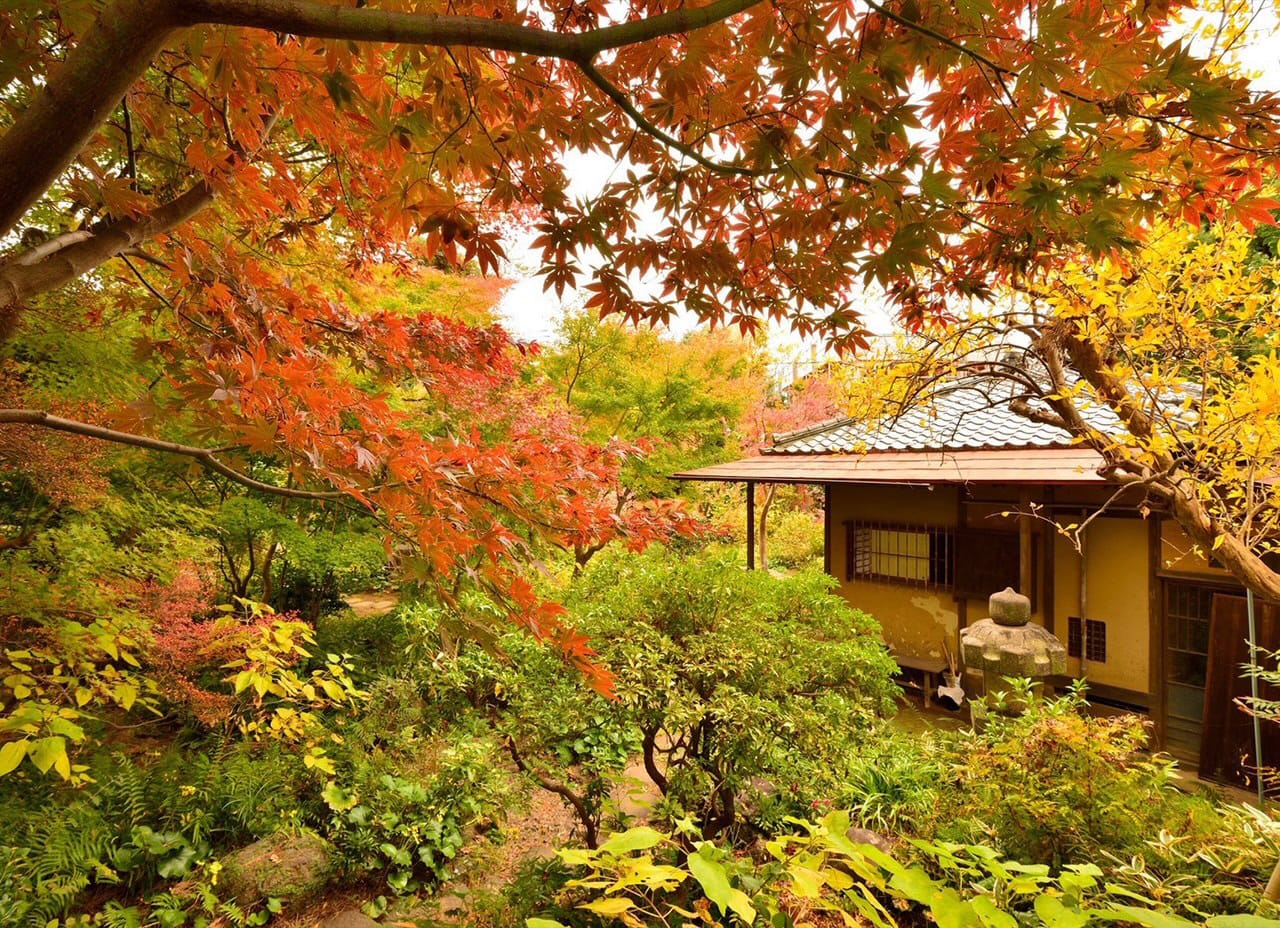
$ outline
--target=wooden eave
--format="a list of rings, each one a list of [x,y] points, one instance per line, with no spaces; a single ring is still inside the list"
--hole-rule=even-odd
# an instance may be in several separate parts
[[[1093,450],[1079,447],[1057,448],[1034,447],[1021,449],[968,449],[949,451],[876,451],[863,454],[842,453],[820,454],[768,454],[673,474],[674,479],[708,481],[813,484],[933,484],[937,483],[1090,485],[1107,483],[1097,472],[1104,460]]]

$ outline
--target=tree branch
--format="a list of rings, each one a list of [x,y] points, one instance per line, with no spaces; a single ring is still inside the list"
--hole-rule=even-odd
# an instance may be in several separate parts
[[[0,239],[9,232],[73,160],[133,84],[144,72],[177,28],[207,24],[256,28],[297,36],[444,47],[453,46],[481,48],[553,58],[588,65],[600,52],[700,29],[733,16],[765,0],[717,0],[705,6],[686,8],[580,33],[564,33],[483,17],[408,13],[300,0],[114,0],[57,68],[0,141]]]
[[[117,220],[90,234],[60,237],[67,240],[61,247],[51,250],[42,245],[0,266],[0,331],[4,331],[4,318],[14,315],[27,299],[70,282],[109,260],[132,250],[142,242],[169,231],[189,219],[213,201],[212,187],[202,180],[171,201],[140,217]],[[32,252],[45,251],[32,259]]]
[[[1019,78],[1018,72],[971,48],[965,44],[925,25],[896,13],[874,0],[863,0],[872,10],[904,28],[931,39],[954,50],[986,68],[997,78]],[[1260,155],[1275,155],[1275,149],[1257,148],[1196,130],[1162,114],[1156,113],[1132,112],[1128,116],[1176,130],[1190,137],[1245,153]],[[1056,92],[1063,97],[1085,104],[1095,106],[1106,112],[1112,101],[1095,98],[1083,93],[1060,88]]]
[[[744,167],[722,163],[704,156],[691,146],[679,140],[649,120],[618,86],[611,82],[589,61],[580,61],[578,66],[583,75],[631,119],[638,129],[715,173],[748,177],[762,176],[765,172]]]
[[[740,13],[764,0],[717,0],[705,6],[681,8],[658,15],[578,33],[564,33],[486,17],[407,13],[353,6],[336,6],[311,0],[169,0],[173,16],[186,25],[205,23],[248,27],[300,36],[419,45],[473,47],[575,61],[589,60],[601,52],[700,29]]]
[[[119,431],[75,420],[62,418],[41,410],[21,409],[0,409],[0,425],[29,425],[84,436],[118,444],[177,455],[193,459],[206,468],[248,488],[271,494],[295,499],[316,500],[345,500],[349,495],[340,491],[312,491],[273,485],[251,478],[217,459],[214,450],[187,445]]]
[[[73,244],[92,238],[93,233],[87,230],[79,230],[55,236],[31,248],[12,259],[13,263],[24,266],[31,266],[48,256]]]
[[[507,737],[504,743],[518,770],[532,777],[541,788],[559,796],[571,806],[584,829],[584,842],[590,850],[598,848],[599,830],[599,816],[590,809],[586,800],[574,792],[566,784],[553,780],[532,769],[522,757],[513,738]]]
[[[0,141],[0,239],[12,231],[22,217],[66,169],[123,98],[132,84],[144,73],[179,24],[173,17],[173,0],[118,0],[110,5],[41,86]]]

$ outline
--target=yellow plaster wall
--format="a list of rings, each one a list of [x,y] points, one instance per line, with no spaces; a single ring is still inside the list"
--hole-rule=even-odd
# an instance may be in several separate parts
[[[1161,525],[1161,548],[1158,569],[1172,573],[1197,574],[1229,580],[1230,574],[1224,569],[1211,565],[1202,552],[1196,551],[1194,543],[1177,523],[1170,519],[1163,519]]]
[[[1085,539],[1086,577],[1086,617],[1107,622],[1107,662],[1087,664],[1085,677],[1092,682],[1144,693],[1148,691],[1150,654],[1149,525],[1141,518],[1098,518],[1089,525]],[[1068,539],[1060,535],[1055,540],[1054,610],[1059,637],[1066,641],[1068,616],[1081,615],[1080,590],[1080,555]],[[1081,674],[1080,661],[1072,657],[1068,662],[1068,673],[1074,677]]]
[[[956,604],[950,592],[890,583],[845,581],[846,541],[844,522],[852,519],[950,526],[956,525],[958,506],[958,489],[954,487],[910,487],[833,485],[828,500],[832,524],[830,562],[833,575],[841,581],[841,593],[857,608],[874,616],[882,626],[885,640],[898,653],[909,656],[942,658],[942,643],[945,638],[950,647],[955,648],[958,625]]]
[[[958,606],[950,592],[877,582],[844,580],[846,551],[844,522],[851,519],[956,526],[960,509],[958,487],[832,486],[829,496],[832,523],[830,563],[843,595],[856,607],[873,615],[881,623],[885,640],[901,655],[942,658],[942,640],[955,648],[959,625]],[[1095,683],[1146,693],[1149,687],[1149,639],[1148,524],[1141,518],[1101,518],[1094,521],[1088,530],[1088,617],[1104,620],[1108,626],[1108,661],[1089,665],[1087,677]],[[1068,540],[1044,527],[1040,535],[1039,574],[1040,594],[1035,621],[1045,621],[1045,561],[1052,552],[1054,573],[1052,594],[1055,632],[1066,642],[1068,616],[1079,614],[1079,556]],[[996,515],[1010,507],[996,503],[965,505],[966,521],[970,527],[1013,528],[1015,520]],[[986,603],[969,602],[966,621],[973,622],[986,617]],[[1079,675],[1079,661],[1071,659],[1070,674]],[[1001,498],[1001,494],[984,490],[984,498]],[[1008,493],[1012,505],[1017,499],[1016,488]]]

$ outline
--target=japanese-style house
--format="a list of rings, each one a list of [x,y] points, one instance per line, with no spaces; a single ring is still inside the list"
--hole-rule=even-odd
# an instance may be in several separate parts
[[[825,488],[825,566],[849,602],[879,619],[886,640],[904,668],[937,668],[945,643],[955,654],[962,627],[986,616],[988,595],[1010,585],[1032,598],[1033,617],[1068,646],[1070,677],[1087,679],[1095,707],[1144,713],[1153,721],[1156,745],[1198,767],[1204,777],[1238,781],[1252,764],[1252,723],[1233,701],[1249,689],[1240,667],[1248,658],[1244,592],[1228,573],[1198,553],[1177,524],[1146,505],[1141,493],[1120,493],[1097,473],[1102,458],[1051,426],[1034,423],[1010,411],[1007,403],[976,385],[950,391],[928,407],[873,426],[843,418],[779,436],[758,456],[678,474],[681,479],[746,483],[749,511],[756,483],[816,484]],[[1280,650],[1280,609],[1257,605],[1259,646]],[[1280,763],[1280,737],[1263,745],[1264,763]],[[1108,409],[1088,413],[1102,429],[1117,427]],[[1087,524],[1076,541],[1058,529]],[[750,553],[754,520],[748,511]]]

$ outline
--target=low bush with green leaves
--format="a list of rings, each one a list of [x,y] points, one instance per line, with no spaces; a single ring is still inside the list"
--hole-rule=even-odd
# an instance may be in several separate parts
[[[515,800],[511,780],[502,768],[492,741],[469,735],[435,749],[419,770],[402,763],[379,763],[376,756],[343,772],[326,787],[322,795],[330,813],[321,831],[337,848],[342,869],[352,875],[382,874],[394,893],[409,893],[434,886],[449,876],[451,864],[471,832],[499,816]]]
[[[89,771],[95,785],[92,791],[63,790],[50,802],[34,803],[7,780],[0,791],[0,925],[41,928],[73,911],[89,893],[108,891],[149,900],[164,895],[163,887],[172,881],[198,881],[224,848],[240,846],[282,828],[298,826],[308,815],[307,787],[312,778],[284,746],[270,745],[255,750],[242,743],[222,741],[209,744],[206,753],[168,749],[158,757],[139,760],[120,754],[98,756]],[[200,900],[157,901],[155,905],[173,908],[179,903],[219,908],[213,888]]]
[[[1148,754],[1148,725],[1135,715],[1092,717],[1081,689],[1076,689],[1058,699],[1030,699],[1025,712],[1010,715],[992,712],[983,730],[952,733],[943,740],[949,760],[946,788],[940,792],[938,836],[961,841],[989,841],[1013,859],[1056,866],[1096,859],[1104,851],[1120,854],[1137,852],[1172,819],[1181,816],[1188,801],[1174,787],[1176,765],[1168,756]]]
[[[496,642],[500,657],[472,644],[450,652],[438,611],[416,606],[406,616],[433,645],[422,649],[416,677],[433,700],[461,716],[469,709],[482,709],[517,765],[543,787],[557,793],[574,809],[588,844],[594,844],[609,808],[609,798],[628,763],[638,758],[663,797],[655,814],[672,818],[691,813],[707,836],[729,830],[746,839],[750,826],[767,827],[830,796],[844,762],[866,743],[877,722],[894,711],[893,664],[880,640],[876,623],[833,592],[831,578],[808,572],[784,578],[745,570],[721,556],[653,549],[642,555],[608,552],[597,557],[564,593],[574,625],[598,650],[598,661],[614,675],[615,698],[603,698],[544,647],[517,633]]]
[[[941,794],[946,788],[952,760],[940,738],[934,734],[905,733],[892,726],[887,726],[877,732],[875,739],[863,749],[849,756],[841,769],[840,783],[830,796],[833,808],[847,809],[860,827],[888,835],[907,834],[930,828],[937,818]]]
[[[894,712],[894,665],[879,636],[879,625],[835,593],[831,577],[810,571],[784,577],[739,569],[731,560],[707,555],[680,558],[653,548],[642,555],[616,555],[599,558],[572,588],[566,602],[579,629],[597,644],[602,662],[615,673],[618,700],[640,731],[644,766],[669,802],[693,815],[705,837],[742,828],[744,811],[768,810],[772,816],[805,810],[829,795],[845,758],[863,747],[878,721]]]
[[[674,926],[693,923],[787,928],[808,924],[869,925],[878,928],[927,923],[943,928],[1084,928],[1092,924],[1124,924],[1155,928],[1280,928],[1280,921],[1241,911],[1191,920],[1163,909],[1159,901],[1108,881],[1102,868],[1092,863],[1070,864],[1059,870],[1011,860],[988,846],[914,840],[910,846],[917,863],[903,863],[878,848],[850,839],[848,813],[832,812],[819,821],[795,821],[796,831],[766,842],[763,859],[734,854],[730,848],[700,838],[693,822],[677,823],[676,833],[666,834],[644,826],[610,836],[598,849],[563,849],[560,860],[577,870],[542,913],[525,919],[527,928],[564,928],[566,922],[552,913],[587,913],[607,924]]]

